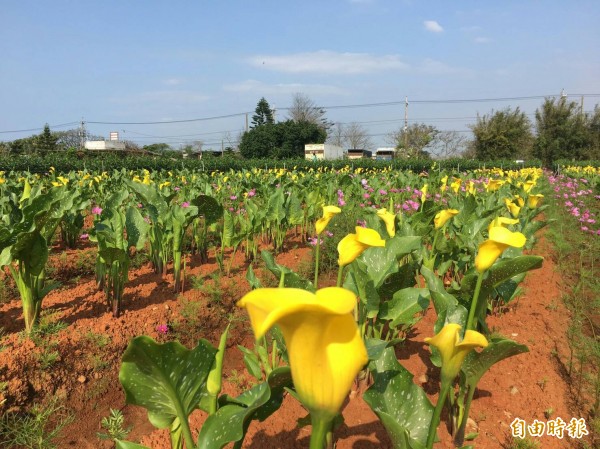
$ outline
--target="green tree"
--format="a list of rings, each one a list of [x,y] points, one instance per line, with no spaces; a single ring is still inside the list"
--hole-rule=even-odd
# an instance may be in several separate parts
[[[241,155],[245,158],[265,158],[270,157],[274,158],[303,157],[305,144],[312,143],[324,143],[327,136],[326,131],[321,127],[313,123],[301,122],[295,122],[291,120],[263,126],[258,126],[251,129],[242,136],[239,147]]]
[[[54,151],[57,149],[57,145],[58,137],[51,132],[48,124],[45,124],[43,132],[38,136],[37,136],[35,145],[38,150],[43,152]]]
[[[261,127],[259,126],[274,124],[274,113],[266,99],[263,96],[259,101],[255,110],[255,114],[252,116],[252,124],[251,128]]]
[[[404,130],[404,126],[388,135],[388,140],[395,146],[398,156],[407,158],[412,157],[427,157],[428,155],[424,148],[434,141],[439,132],[436,127],[422,123],[413,123]]]
[[[503,110],[494,112],[477,118],[477,123],[470,126],[474,136],[473,147],[477,158],[481,160],[502,159],[526,159],[530,154],[534,139],[531,127],[531,122],[525,113],[517,107],[514,111],[510,107]]]
[[[588,117],[587,124],[588,131],[591,143],[588,153],[585,156],[586,159],[595,160],[600,160],[600,106],[596,105],[593,113]]]
[[[535,116],[536,120],[537,137],[534,146],[534,155],[541,160],[546,167],[550,167],[555,160],[562,159],[580,160],[585,159],[592,144],[587,118],[579,109],[579,105],[575,102],[568,102],[566,96],[558,99],[546,99],[540,109],[536,110]]]

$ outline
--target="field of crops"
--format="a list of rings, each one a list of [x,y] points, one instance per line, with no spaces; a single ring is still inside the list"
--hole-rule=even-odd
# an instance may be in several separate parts
[[[420,172],[388,168],[320,167],[254,168],[228,172],[127,170],[58,172],[51,166],[46,173],[0,172],[0,414],[0,442],[7,447],[65,447],[170,448],[273,447],[348,448],[535,447],[554,448],[595,443],[591,420],[600,402],[600,379],[594,397],[573,399],[567,378],[574,362],[572,346],[566,343],[569,313],[561,301],[562,281],[544,236],[549,203],[564,213],[567,233],[578,233],[590,244],[580,251],[593,251],[600,239],[600,170],[592,167],[563,168],[559,174],[544,173],[540,168],[447,171],[434,164]],[[572,404],[586,402],[589,416],[578,413]]]

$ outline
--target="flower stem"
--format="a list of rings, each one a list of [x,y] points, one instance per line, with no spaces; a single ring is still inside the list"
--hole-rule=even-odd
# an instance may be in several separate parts
[[[453,382],[442,379],[441,385],[441,389],[436,406],[433,413],[431,421],[426,445],[426,449],[432,449],[436,434],[436,431],[439,424],[442,410],[447,396],[449,392]]]
[[[321,235],[317,234],[317,239],[315,251],[315,267],[314,282],[314,286],[316,290],[318,287],[319,264],[320,252],[320,236]]]
[[[330,419],[326,419],[319,417],[313,415],[311,419],[312,423],[312,431],[310,441],[309,449],[324,449],[328,446],[331,444],[327,444],[327,438],[328,434],[331,430],[331,425],[332,423]]]
[[[482,283],[483,279],[483,272],[480,272],[478,277],[470,310],[466,327],[465,331],[466,330],[474,329],[478,323],[473,323],[474,319],[481,288]]]
[[[341,265],[339,267],[338,273],[336,286],[339,287],[343,286],[342,285],[342,278],[344,267],[345,266]]]

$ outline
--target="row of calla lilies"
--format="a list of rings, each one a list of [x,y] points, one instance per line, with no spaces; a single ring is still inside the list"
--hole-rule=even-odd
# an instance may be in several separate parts
[[[247,278],[253,289],[237,303],[248,311],[257,342],[253,350],[243,348],[245,365],[260,383],[236,398],[220,394],[227,329],[216,348],[204,339],[191,351],[176,342],[161,344],[146,336],[134,338],[123,356],[120,378],[129,402],[147,408],[153,426],[170,429],[172,447],[221,448],[233,441],[240,448],[251,419],[263,420],[280,407],[285,391],[298,399],[309,412],[312,425],[311,449],[332,447],[334,430],[341,422],[340,409],[349,392],[361,383],[370,386],[363,396],[385,426],[396,448],[432,449],[443,408],[447,407],[454,440],[459,447],[475,435],[464,435],[476,385],[487,370],[498,361],[527,351],[527,347],[505,338],[490,338],[485,316],[496,304],[507,304],[520,293],[519,285],[527,271],[541,266],[542,257],[522,254],[536,241],[534,235],[546,222],[534,219],[544,208],[538,182],[542,172],[534,168],[508,172],[498,169],[451,175],[432,169],[428,174],[346,168],[338,171],[255,170],[231,173],[157,172],[72,173],[59,175],[0,174],[0,265],[9,269],[20,291],[27,331],[35,327],[45,294],[54,286],[45,283],[45,264],[58,227],[66,244],[78,244],[77,234],[98,242],[97,278],[115,315],[119,314],[132,250],[148,249],[155,270],[165,276],[172,263],[174,289],[181,290],[183,251],[193,251],[204,261],[211,248],[224,274],[229,273],[235,253],[243,247],[248,261],[257,261],[259,246],[269,245],[276,252],[284,250],[286,239],[292,232],[304,239],[315,238],[315,277],[311,281],[275,262],[271,252],[264,250],[259,255],[279,282],[279,288],[263,288],[249,264]],[[437,319],[429,343],[432,363],[440,369],[440,393],[435,406],[395,357],[394,346],[401,343],[432,303]],[[361,216],[354,232],[339,239],[337,286],[318,289],[321,241],[344,213]],[[198,407],[210,414],[195,441],[187,418]],[[142,448],[138,444],[117,440],[117,448]],[[85,214],[94,215],[92,229],[84,229]]]

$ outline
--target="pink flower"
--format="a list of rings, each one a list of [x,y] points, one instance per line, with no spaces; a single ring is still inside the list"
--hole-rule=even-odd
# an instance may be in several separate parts
[[[366,228],[366,221],[362,220],[358,219],[360,220],[357,220],[357,225],[362,227]]]
[[[257,194],[256,193],[255,189],[251,189],[248,193],[247,197],[253,197]]]
[[[340,206],[341,207],[346,205],[346,203],[344,199],[340,198],[338,198],[338,206]]]
[[[586,226],[582,226],[581,229],[583,231],[588,231],[589,228]]]
[[[181,206],[183,208],[188,208],[190,205],[190,203],[186,201],[182,203]]]
[[[89,234],[85,233],[83,234],[81,234],[80,237],[81,240],[88,240],[89,238]]]
[[[366,199],[370,198],[370,194],[369,193],[365,193],[364,192],[363,197]]]
[[[386,195],[389,193],[386,190],[382,189],[380,189],[379,192],[380,195]]]
[[[137,206],[138,208],[142,208],[143,207],[142,203],[138,203]]]
[[[97,206],[96,206],[92,208],[91,213],[94,215],[100,215],[102,213],[103,209]]]
[[[230,195],[230,200],[237,200],[237,196],[236,195],[232,195],[231,197]]]
[[[180,189],[180,187],[176,187],[178,186],[174,187],[174,191],[179,191]]]
[[[156,326],[156,331],[161,334],[165,335],[167,334],[169,330],[168,325],[164,324],[162,324]]]
[[[326,229],[325,234],[329,237],[333,237],[334,234],[331,232],[327,230]]]

